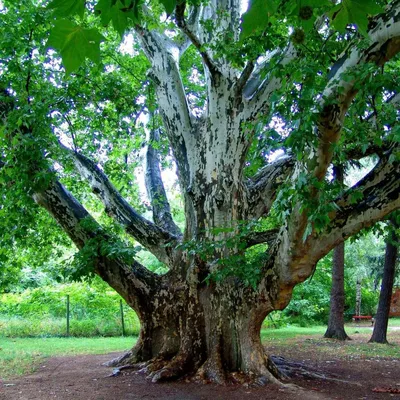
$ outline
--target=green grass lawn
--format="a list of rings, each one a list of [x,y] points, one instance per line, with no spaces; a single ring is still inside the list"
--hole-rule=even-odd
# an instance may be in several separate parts
[[[85,354],[103,354],[115,351],[125,351],[132,347],[137,337],[90,338],[0,338],[0,379],[4,379],[9,377],[26,373],[33,372],[37,364],[46,357]]]

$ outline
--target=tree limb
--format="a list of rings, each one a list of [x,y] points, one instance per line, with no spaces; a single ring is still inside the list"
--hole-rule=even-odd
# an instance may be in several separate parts
[[[355,185],[344,193],[336,202],[340,210],[335,212],[330,215],[331,223],[328,230],[324,235],[319,235],[318,240],[320,240],[322,246],[325,245],[329,247],[337,245],[335,243],[346,239],[360,230],[369,226],[380,220],[386,215],[400,207],[400,163],[397,161],[389,161],[391,152],[381,159],[374,169]],[[354,196],[362,198],[358,201],[354,201]]]
[[[208,53],[204,48],[200,40],[195,33],[189,26],[186,21],[185,17],[186,1],[182,2],[177,4],[175,12],[175,17],[177,25],[182,31],[189,39],[199,52],[202,58],[205,65],[208,69],[212,75],[218,72],[212,59]]]
[[[244,238],[247,244],[247,248],[254,246],[258,244],[263,244],[265,243],[269,245],[275,241],[279,232],[279,229],[271,229],[271,230],[260,232],[252,232]]]
[[[319,144],[316,157],[314,161],[315,165],[313,174],[319,180],[324,178],[328,167],[332,159],[334,145],[339,140],[344,119],[347,111],[352,101],[358,92],[361,82],[354,79],[350,80],[344,75],[360,64],[370,63],[374,63],[379,67],[394,57],[400,50],[400,5],[398,1],[394,1],[388,8],[385,14],[381,14],[373,19],[373,28],[368,32],[370,40],[372,44],[365,50],[360,49],[357,43],[349,48],[345,54],[340,57],[342,60],[340,65],[330,79],[326,88],[322,95],[323,102],[321,106],[317,130],[318,132]]]
[[[313,272],[318,261],[337,245],[364,228],[371,226],[395,210],[400,208],[400,166],[398,161],[389,162],[390,154],[388,154],[377,164],[373,170],[354,186],[345,192],[336,202],[340,209],[329,214],[330,222],[326,227],[324,231],[318,234],[314,231],[306,239],[299,235],[299,231],[303,232],[302,228],[298,228],[303,222],[299,212],[293,211],[290,223],[282,227],[274,242],[269,249],[271,264],[266,265],[265,275],[259,290],[270,290],[272,301],[276,309],[282,309],[287,305],[291,297],[291,292],[294,285],[303,281]],[[271,291],[271,281],[267,280],[272,271],[276,277]],[[362,197],[360,201],[354,201],[356,192]]]
[[[379,66],[393,58],[400,50],[400,1],[395,1],[389,7],[385,14],[381,14],[374,18],[374,27],[368,32],[372,43],[368,49],[360,49],[356,43],[347,50],[347,56],[328,83],[326,88],[322,94],[322,102],[317,124],[318,145],[314,157],[310,158],[307,166],[316,180],[320,181],[324,179],[333,157],[334,145],[339,141],[344,119],[348,109],[361,86],[362,82],[355,79],[349,80],[345,75],[360,64],[372,62]],[[294,243],[301,248],[303,247],[301,240],[307,227],[308,215],[307,211],[301,211],[300,204],[292,213],[290,217],[289,226],[290,235]],[[317,199],[320,193],[314,185],[310,189],[310,200]]]
[[[160,167],[159,156],[157,150],[153,147],[153,143],[159,142],[159,131],[153,128],[150,132],[148,145],[146,155],[146,171],[145,180],[147,192],[152,206],[153,215],[153,219],[156,224],[157,225],[166,231],[171,233],[178,238],[182,235],[180,230],[173,220],[169,204],[162,179]]]
[[[236,88],[237,94],[238,95],[242,96],[244,88],[247,85],[250,78],[255,68],[255,62],[253,61],[249,61],[246,65],[241,74],[236,84]]]
[[[280,158],[272,164],[269,164],[264,167],[246,183],[249,210],[251,210],[251,214],[250,218],[257,219],[268,213],[275,199],[277,190],[282,183],[292,171],[295,164],[294,158],[290,156],[285,156]]]
[[[36,203],[45,208],[62,227],[78,248],[81,250],[90,239],[95,239],[107,241],[107,236],[102,230],[99,224],[93,219],[85,208],[57,181],[52,181],[46,189],[34,193],[33,197]],[[155,288],[159,278],[135,260],[130,264],[123,262],[117,258],[112,258],[99,254],[95,258],[95,273],[97,274],[107,282],[119,293],[137,309],[141,305],[138,303],[149,299],[150,292]],[[90,225],[82,223],[90,219]]]
[[[178,237],[162,229],[146,219],[136,212],[131,205],[129,205],[112,184],[104,173],[93,161],[81,154],[73,151],[64,147],[73,159],[77,170],[88,182],[94,192],[104,204],[106,213],[125,227],[126,232],[133,236],[135,239],[152,253],[162,262],[169,266],[173,264],[172,256],[173,250],[178,241]]]
[[[143,49],[152,66],[152,70],[149,76],[155,84],[158,103],[169,140],[171,144],[176,162],[178,166],[180,183],[183,188],[187,188],[190,183],[189,163],[187,157],[188,152],[195,147],[195,139],[193,133],[192,118],[183,84],[179,70],[179,59],[180,51],[178,45],[164,35],[156,31],[150,31],[141,27],[135,27],[137,33]]]
[[[268,59],[254,69],[254,70],[247,79],[242,91],[243,95],[250,119],[256,119],[260,112],[264,111],[264,114],[268,109],[271,95],[281,87],[282,82],[282,78],[278,78],[273,76],[268,76],[267,71],[271,58],[279,55],[280,59],[279,63],[277,65],[285,66],[297,57],[297,52],[293,44],[291,42],[287,47],[279,53],[271,53]]]

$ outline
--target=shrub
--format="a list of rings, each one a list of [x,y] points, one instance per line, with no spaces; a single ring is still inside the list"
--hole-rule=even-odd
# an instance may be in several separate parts
[[[121,297],[100,280],[94,279],[90,286],[88,282],[72,283],[26,290],[18,294],[10,293],[0,295],[0,335],[11,337],[66,336],[66,296],[70,295],[70,335],[83,337],[102,336],[117,336],[122,334],[122,326],[120,312],[120,305]],[[138,335],[140,327],[137,315],[123,301],[123,307],[125,322],[125,333],[129,335]]]

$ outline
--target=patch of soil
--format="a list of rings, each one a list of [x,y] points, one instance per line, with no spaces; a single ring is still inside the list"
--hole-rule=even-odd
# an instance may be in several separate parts
[[[0,400],[48,400],[52,399],[70,400],[121,400],[136,399],[199,400],[239,400],[280,399],[284,400],[341,399],[375,399],[400,398],[400,394],[373,391],[377,388],[389,388],[400,389],[400,362],[399,358],[357,357],[335,356],[335,352],[320,350],[324,347],[342,346],[333,341],[310,338],[304,338],[296,341],[294,346],[278,346],[269,350],[284,357],[320,377],[317,378],[296,373],[291,381],[297,388],[281,388],[271,385],[257,388],[238,385],[217,386],[184,381],[156,384],[149,383],[144,377],[129,369],[115,377],[108,377],[113,369],[102,365],[119,354],[95,355],[86,355],[70,357],[57,357],[48,359],[39,365],[35,373],[0,383]],[[314,352],[309,350],[319,348]]]

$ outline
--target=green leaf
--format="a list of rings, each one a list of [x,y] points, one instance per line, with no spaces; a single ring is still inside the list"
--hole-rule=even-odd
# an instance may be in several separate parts
[[[349,22],[349,16],[347,10],[343,5],[344,4],[339,4],[333,8],[328,15],[331,18],[333,27],[342,34],[345,31],[346,27]]]
[[[112,6],[113,8],[112,0],[99,0],[95,7],[95,12],[96,14],[100,14],[101,22],[103,26],[107,26],[111,20],[112,17],[111,12]]]
[[[343,0],[343,2],[335,7],[329,12],[329,16],[335,29],[336,29],[340,32],[344,32],[347,25],[352,24],[356,25],[358,30],[363,36],[367,37],[368,35],[367,31],[368,27],[368,16],[377,14],[383,11],[382,7],[377,4],[375,0]]]
[[[242,19],[242,23],[241,40],[242,40],[254,34],[264,30],[267,26],[269,18],[277,12],[278,6],[278,0],[270,0],[266,1],[262,0],[255,0],[250,3],[248,11],[243,15]]]
[[[126,30],[130,25],[130,19],[134,22],[138,22],[138,10],[139,2],[133,0],[124,2],[120,0],[100,0],[95,7],[96,13],[100,14],[101,22],[103,26],[107,26],[111,20],[115,30],[119,33],[122,38]]]
[[[176,0],[160,0],[160,1],[164,6],[168,15],[172,14],[176,6]]]
[[[47,7],[47,9],[54,9],[54,15],[61,17],[66,17],[70,15],[79,15],[82,19],[84,14],[85,8],[85,0],[53,0]]]
[[[49,39],[47,43],[48,47],[52,47],[60,52],[67,75],[71,74],[75,70],[77,70],[87,57],[96,63],[100,63],[100,44],[105,38],[95,29],[88,29],[67,20],[58,20],[55,24],[51,32]]]

